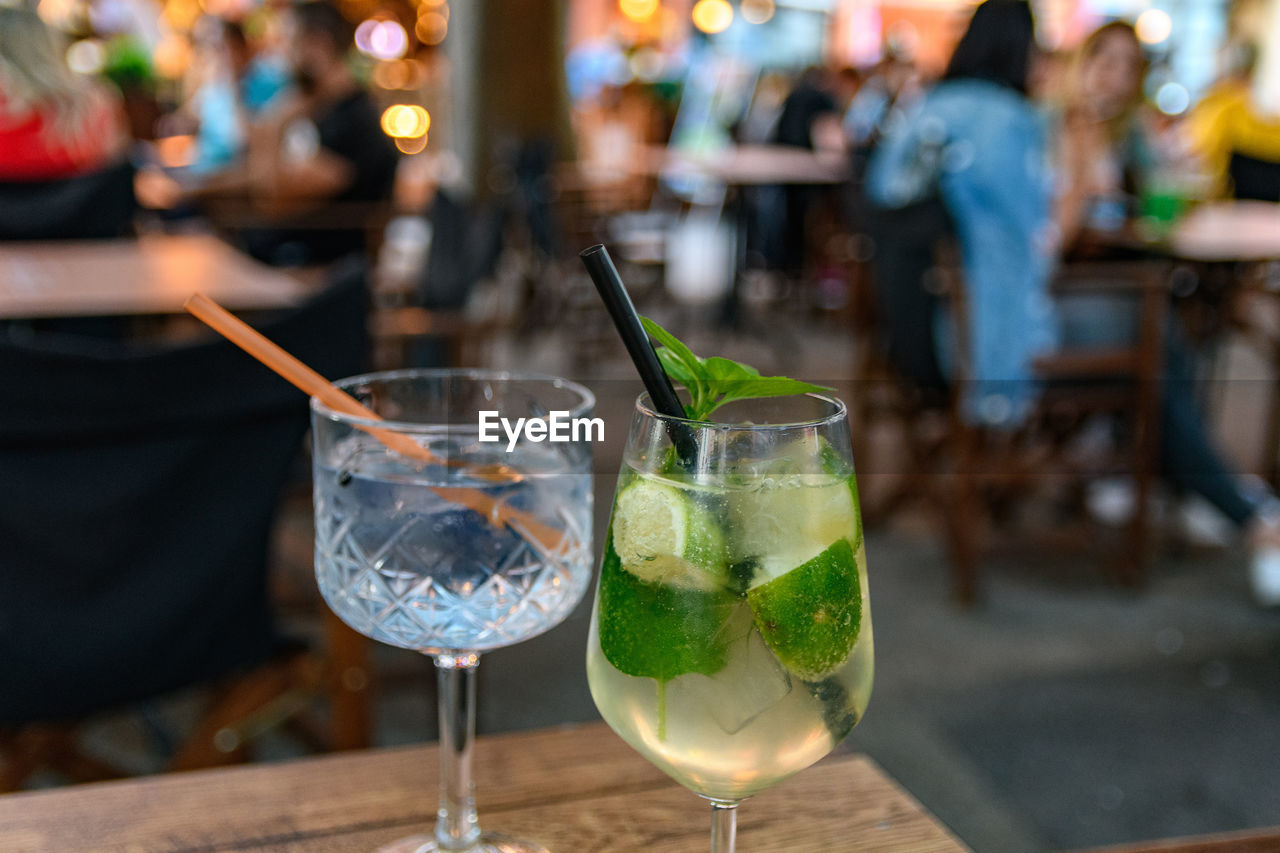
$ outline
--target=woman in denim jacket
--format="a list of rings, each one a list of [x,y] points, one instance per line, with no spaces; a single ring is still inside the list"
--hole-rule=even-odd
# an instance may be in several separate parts
[[[1027,95],[1031,64],[1036,60],[1031,8],[1022,0],[987,0],[977,8],[941,82],[920,101],[895,115],[869,166],[868,194],[880,206],[897,209],[937,196],[946,207],[958,239],[968,298],[968,336],[972,375],[961,400],[962,412],[970,422],[994,428],[1016,429],[1026,417],[1039,391],[1032,369],[1034,359],[1062,345],[1104,344],[1133,333],[1129,319],[1049,297],[1049,281],[1059,248],[1052,171],[1043,117]],[[1251,576],[1255,596],[1266,605],[1280,605],[1280,515],[1273,499],[1247,495],[1211,444],[1190,387],[1190,359],[1172,334],[1163,404],[1161,461],[1163,473],[1174,485],[1200,494],[1246,533],[1254,553]],[[949,322],[935,317],[938,360],[945,374],[954,374],[954,344]]]

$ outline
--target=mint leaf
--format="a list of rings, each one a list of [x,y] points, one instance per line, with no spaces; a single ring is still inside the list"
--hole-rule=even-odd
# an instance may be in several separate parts
[[[832,390],[826,387],[784,377],[759,377],[754,379],[729,381],[718,388],[720,396],[716,407],[735,400],[782,396],[820,392]]]
[[[663,368],[670,379],[687,387],[700,381],[699,377],[668,347],[662,346],[657,349],[656,353]]]
[[[649,335],[659,341],[662,345],[670,350],[677,359],[688,367],[691,373],[699,379],[705,381],[707,376],[702,360],[697,356],[682,342],[655,322],[645,317],[640,317],[642,324]]]
[[[759,372],[755,368],[721,357],[709,357],[702,360],[709,377],[714,381],[727,382],[755,378],[760,376]]]
[[[685,386],[691,401],[685,407],[689,419],[706,421],[718,407],[739,400],[828,391],[833,389],[785,377],[762,377],[754,367],[721,357],[700,358],[676,337],[648,318],[640,317],[646,332],[662,345],[655,350],[661,363],[670,380]]]

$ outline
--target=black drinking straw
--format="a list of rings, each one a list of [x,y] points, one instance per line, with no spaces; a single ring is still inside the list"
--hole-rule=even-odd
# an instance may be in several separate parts
[[[580,256],[613,321],[636,368],[655,408],[660,414],[674,418],[687,418],[686,413],[651,344],[617,270],[605,246],[599,243],[582,251]],[[686,425],[673,423],[668,425],[668,432],[679,455],[686,465],[691,466],[696,458],[696,444],[692,434]]]

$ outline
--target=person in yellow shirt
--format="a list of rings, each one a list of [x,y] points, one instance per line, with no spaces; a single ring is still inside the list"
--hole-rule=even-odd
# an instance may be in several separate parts
[[[1254,106],[1250,84],[1257,58],[1256,50],[1250,45],[1238,45],[1228,74],[1208,92],[1187,118],[1187,132],[1194,151],[1214,177],[1219,195],[1230,195],[1234,191],[1227,170],[1233,153],[1280,166],[1280,116],[1263,116]]]

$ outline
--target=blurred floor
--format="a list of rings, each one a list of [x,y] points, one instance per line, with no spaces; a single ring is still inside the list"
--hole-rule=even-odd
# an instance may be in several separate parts
[[[1146,589],[1120,590],[1103,578],[1089,552],[1046,554],[1027,547],[983,560],[983,602],[967,611],[949,601],[946,564],[924,518],[917,511],[867,534],[877,658],[876,686],[870,709],[844,748],[869,753],[955,832],[979,851],[1035,851],[1280,824],[1280,617],[1258,610],[1248,597],[1244,554],[1238,550],[1162,551],[1152,567]],[[588,599],[563,625],[538,639],[485,656],[480,669],[479,731],[489,732],[597,718],[582,666],[590,604]],[[705,332],[707,312],[661,316],[698,351],[741,358],[763,370],[840,384],[850,377],[851,346],[837,324],[820,325],[776,311],[747,320],[745,333]],[[595,500],[597,543],[607,518],[631,401],[640,388],[620,346],[575,365],[571,340],[584,332],[570,330],[498,342],[489,361],[560,373],[588,383],[598,395],[607,438],[597,449]],[[387,745],[435,739],[434,691],[430,663],[411,653],[379,646],[376,652],[376,742]],[[293,502],[282,523],[287,544],[283,584],[293,597],[315,596],[308,563],[309,504]],[[142,742],[136,722],[114,721],[99,727],[98,743],[118,753]],[[298,755],[299,748],[282,739],[264,744],[267,757]],[[1254,437],[1235,435],[1234,456],[1248,461]],[[863,470],[893,470],[891,461],[859,460]],[[700,820],[701,808],[690,795],[688,820]],[[297,628],[315,631],[304,607]]]

